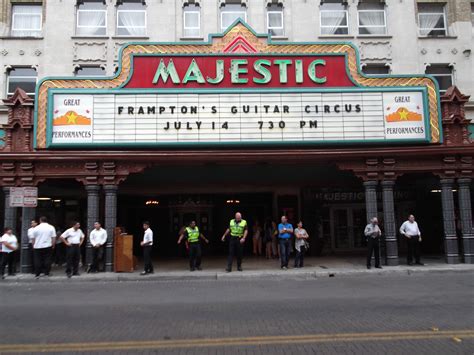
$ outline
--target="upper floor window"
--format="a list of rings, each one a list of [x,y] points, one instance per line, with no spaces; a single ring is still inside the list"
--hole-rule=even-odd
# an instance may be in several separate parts
[[[247,11],[245,5],[238,3],[227,3],[221,7],[221,30],[224,31],[233,23],[239,18],[247,22]]]
[[[145,4],[140,0],[123,0],[117,7],[117,27],[116,34],[120,36],[145,36],[146,34],[147,21],[146,20],[146,11]]]
[[[97,66],[81,66],[76,68],[75,72],[75,76],[83,77],[104,76],[105,76],[105,70],[103,67]]]
[[[7,78],[7,96],[11,96],[17,88],[21,88],[31,97],[35,97],[35,91],[37,80],[37,74],[35,69],[30,67],[14,67],[8,71]]]
[[[13,36],[23,37],[25,36],[32,37],[37,37],[41,35],[42,25],[42,5],[12,5],[12,11],[11,34]]]
[[[421,36],[447,36],[447,31],[445,9],[445,5],[438,3],[418,3],[418,22],[419,32]]]
[[[375,63],[369,63],[371,64],[367,64],[362,67],[362,71],[364,74],[375,75],[386,75],[390,73],[390,69],[387,65],[383,64]]]
[[[76,31],[76,35],[83,36],[102,36],[106,35],[107,21],[107,16],[106,5],[101,1],[84,1],[78,5]]]
[[[387,33],[386,26],[386,19],[385,4],[379,2],[373,3],[360,3],[358,6],[358,26],[360,35],[384,35]]]
[[[284,36],[284,26],[283,7],[277,4],[272,4],[267,7],[267,29],[269,34],[273,36]]]
[[[339,1],[337,2],[325,2],[321,4],[320,9],[320,26],[322,35],[346,35],[349,33],[348,22],[348,13],[346,5],[345,5]]]
[[[437,80],[439,88],[439,93],[444,94],[449,87],[453,85],[454,80],[453,79],[453,72],[451,67],[447,65],[439,64],[434,64],[427,67],[425,73],[433,76]]]
[[[187,4],[183,9],[183,37],[200,37],[200,8],[198,4]]]

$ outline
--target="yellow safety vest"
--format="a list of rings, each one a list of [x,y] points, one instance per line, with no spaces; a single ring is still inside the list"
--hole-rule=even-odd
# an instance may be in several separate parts
[[[193,229],[189,227],[186,227],[186,229],[188,236],[188,242],[191,243],[198,242],[200,234],[198,227],[196,227]]]
[[[243,219],[237,224],[234,218],[230,222],[230,227],[229,225],[231,237],[232,236],[242,238],[244,234],[245,228],[247,225],[247,224],[246,220],[243,220]]]

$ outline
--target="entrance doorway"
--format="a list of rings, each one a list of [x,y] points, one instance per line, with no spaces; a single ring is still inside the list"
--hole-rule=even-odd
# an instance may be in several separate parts
[[[365,248],[366,246],[366,241],[363,232],[366,222],[366,213],[364,205],[354,204],[356,205],[338,205],[330,208],[330,214],[331,242],[332,250],[337,251],[350,251]]]

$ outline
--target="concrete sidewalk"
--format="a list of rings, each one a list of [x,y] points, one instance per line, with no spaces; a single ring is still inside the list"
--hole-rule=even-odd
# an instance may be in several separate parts
[[[0,283],[49,282],[96,282],[119,281],[149,281],[172,280],[213,280],[256,279],[309,279],[327,277],[364,275],[371,276],[378,275],[382,276],[419,273],[436,273],[451,272],[474,273],[474,264],[462,264],[450,265],[445,263],[444,259],[436,257],[422,259],[426,266],[410,266],[402,264],[405,260],[400,260],[401,266],[384,266],[382,270],[373,268],[369,270],[365,267],[365,259],[360,257],[309,257],[305,259],[305,267],[298,269],[280,270],[278,260],[267,260],[263,258],[251,257],[244,259],[242,272],[237,272],[234,261],[234,269],[230,274],[224,271],[226,263],[225,258],[203,259],[203,271],[189,272],[187,259],[176,259],[163,261],[155,260],[155,273],[143,276],[138,274],[142,271],[139,266],[134,273],[115,273],[109,272],[105,273],[89,274],[82,272],[81,276],[75,276],[70,279],[67,278],[62,267],[53,267],[52,276],[48,277],[43,276],[37,281],[32,274],[18,274],[14,276],[7,276]]]

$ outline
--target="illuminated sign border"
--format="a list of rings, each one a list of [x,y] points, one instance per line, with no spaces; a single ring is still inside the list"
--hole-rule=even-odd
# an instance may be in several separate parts
[[[121,47],[119,54],[119,68],[115,77],[103,78],[43,78],[36,87],[35,109],[34,146],[39,149],[45,149],[50,147],[52,126],[50,117],[53,103],[53,94],[58,92],[75,93],[117,93],[133,93],[136,89],[123,89],[133,73],[133,57],[137,55],[153,56],[166,55],[182,56],[219,55],[247,56],[258,55],[344,55],[346,59],[346,71],[349,77],[357,86],[352,89],[346,87],[342,88],[313,88],[310,92],[340,92],[348,90],[359,91],[422,91],[425,102],[425,117],[428,121],[425,125],[428,143],[442,143],[442,135],[440,113],[439,90],[436,80],[428,75],[413,76],[409,75],[394,76],[390,75],[378,76],[366,76],[359,71],[360,63],[358,49],[350,42],[305,42],[301,43],[273,42],[268,35],[257,34],[245,23],[239,19],[222,34],[218,35],[210,35],[208,42],[153,43],[145,42],[134,42]],[[242,38],[244,42],[251,45],[257,52],[241,54],[230,51],[237,38]],[[182,93],[190,90],[194,93],[210,91],[212,89],[189,89],[181,88],[172,91]],[[142,89],[139,93],[166,93],[167,89]],[[253,90],[240,87],[236,89],[227,89],[226,92],[249,92]],[[262,93],[267,90],[280,91],[293,90],[284,87],[272,89],[257,89]],[[300,88],[293,88],[295,92],[306,92]],[[134,143],[135,146],[146,146],[146,144]],[[397,141],[388,142],[384,140],[384,144],[397,143]],[[309,142],[298,142],[298,144],[308,144]],[[152,144],[160,147],[160,142]],[[216,143],[220,145],[226,145],[229,143]],[[174,145],[183,145],[177,141]],[[87,147],[85,143],[80,147]],[[402,142],[411,142],[407,139]],[[319,144],[317,141],[310,144]],[[338,142],[328,142],[334,144]]]

